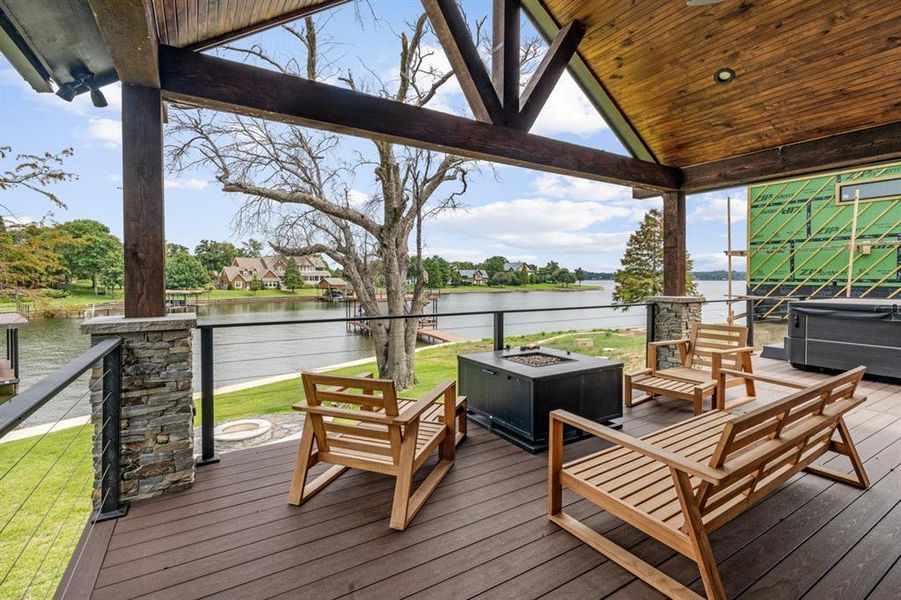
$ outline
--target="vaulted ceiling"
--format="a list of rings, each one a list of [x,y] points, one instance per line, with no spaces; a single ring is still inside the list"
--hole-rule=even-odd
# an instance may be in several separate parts
[[[660,163],[686,166],[901,120],[901,3],[897,0],[728,0],[709,6],[691,7],[683,0],[540,0],[559,26],[578,18],[587,28],[579,48],[580,56]],[[715,83],[714,74],[720,68],[731,68],[736,75],[730,83]]]

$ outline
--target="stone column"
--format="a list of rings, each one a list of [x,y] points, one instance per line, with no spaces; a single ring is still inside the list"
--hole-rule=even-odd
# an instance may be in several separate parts
[[[656,296],[645,299],[647,303],[653,304],[655,309],[654,330],[654,340],[659,341],[678,339],[689,337],[691,325],[701,321],[701,310],[704,299],[700,297],[686,296]],[[659,348],[657,353],[658,361],[656,368],[661,369],[682,366],[677,346]]]
[[[192,334],[197,318],[192,314],[174,314],[165,317],[149,318],[100,317],[82,323],[82,332],[90,335],[92,344],[105,338],[116,336],[123,338],[122,400],[121,413],[121,483],[120,492],[122,501],[141,500],[189,488],[194,478],[192,376]],[[94,434],[95,500],[99,499],[102,391],[91,394]],[[91,389],[102,389],[102,372],[98,367],[91,375]]]

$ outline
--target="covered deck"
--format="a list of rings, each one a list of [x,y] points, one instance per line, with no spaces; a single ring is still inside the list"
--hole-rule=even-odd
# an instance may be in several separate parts
[[[153,598],[485,598],[660,598],[658,593],[546,519],[547,456],[527,453],[474,425],[458,450],[457,464],[405,533],[388,529],[393,479],[352,470],[302,507],[289,506],[286,499],[298,442],[289,441],[223,455],[221,462],[198,471],[192,490],[135,505],[126,517],[97,524],[87,530],[60,588],[68,597],[106,599]],[[901,547],[897,543],[901,525],[901,386],[865,380],[859,391],[869,399],[847,419],[873,485],[866,492],[809,474],[799,475],[752,509],[711,535],[729,598],[895,598],[901,581]],[[591,504],[564,493],[568,511],[703,595],[696,565]],[[663,399],[626,410],[623,431],[640,436],[687,418],[692,413],[685,403]],[[755,359],[758,373],[810,383],[826,376],[793,370],[785,362]],[[758,400],[741,408],[748,411],[777,397],[779,389],[761,384]],[[600,443],[588,440],[567,446],[568,457],[598,450]],[[830,467],[847,471],[851,468],[844,458],[829,461]]]

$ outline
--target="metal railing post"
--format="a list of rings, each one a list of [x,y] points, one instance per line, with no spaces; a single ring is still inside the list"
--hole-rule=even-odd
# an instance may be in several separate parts
[[[649,362],[650,359],[649,344],[655,340],[656,316],[656,304],[650,303],[646,305],[646,366],[650,368],[656,368],[656,365],[650,365]]]
[[[214,371],[213,348],[213,329],[208,327],[201,327],[201,412],[201,457],[195,462],[199,466],[219,462],[219,458],[216,454],[213,435],[214,425]]]
[[[101,502],[93,521],[101,521],[121,517],[127,513],[128,503],[120,503],[120,466],[121,448],[120,437],[121,415],[122,359],[122,346],[118,345],[103,357],[102,401],[101,420],[102,427],[101,442]]]
[[[493,329],[494,351],[504,350],[504,312],[498,311],[493,313]]]
[[[746,302],[746,324],[748,331],[748,346],[754,347],[754,300],[748,299]]]

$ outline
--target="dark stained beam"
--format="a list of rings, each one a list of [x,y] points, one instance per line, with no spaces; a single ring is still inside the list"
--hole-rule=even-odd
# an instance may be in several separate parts
[[[846,168],[901,158],[901,122],[889,124],[773,148],[739,156],[683,168],[685,190],[698,192],[840,168]]]
[[[521,112],[517,123],[517,127],[524,130],[529,130],[536,120],[561,76],[575,54],[579,43],[584,35],[585,31],[584,25],[578,21],[573,21],[559,31],[535,72],[531,77],[523,93],[521,104]]]
[[[668,296],[683,296],[686,291],[686,268],[687,264],[686,241],[686,196],[684,191],[676,191],[663,194],[664,292]]]
[[[165,246],[163,180],[163,139],[160,89],[122,84],[123,189],[125,282],[124,302],[126,318],[165,317]]]
[[[654,154],[619,106],[579,54],[575,54],[569,65],[570,73],[589,100],[602,116],[613,132],[631,155],[642,160],[658,162]],[[562,27],[549,12],[543,0],[520,0],[525,13],[548,43],[550,44]]]
[[[503,122],[503,110],[492,82],[466,24],[465,20],[457,5],[455,0],[421,0],[434,30],[449,60],[466,98],[476,118],[482,122],[499,123]]]
[[[495,89],[501,101],[504,118],[504,124],[512,126],[516,123],[520,109],[520,9],[519,0],[493,0],[492,77]]]
[[[158,88],[159,84],[156,25],[149,8],[148,0],[88,0],[97,22],[121,83]]]
[[[526,133],[515,129],[479,122],[445,113],[417,107],[323,83],[283,74],[237,62],[167,46],[160,46],[160,74],[165,98],[181,102],[364,137],[583,178],[661,190],[679,189],[681,181],[678,169]]]
[[[659,191],[647,190],[639,188],[633,188],[632,193],[633,199],[640,200],[648,199],[658,197],[662,195]]]

